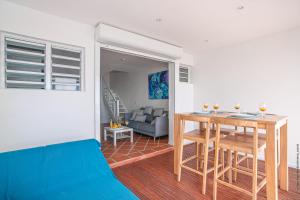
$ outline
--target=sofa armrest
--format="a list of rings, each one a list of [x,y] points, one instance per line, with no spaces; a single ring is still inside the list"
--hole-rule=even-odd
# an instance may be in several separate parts
[[[131,118],[133,113],[131,112],[129,113],[125,113],[124,121],[125,119],[125,121],[129,121]]]
[[[155,122],[155,137],[158,137],[168,135],[168,130],[169,132],[168,125],[168,117],[156,117]]]

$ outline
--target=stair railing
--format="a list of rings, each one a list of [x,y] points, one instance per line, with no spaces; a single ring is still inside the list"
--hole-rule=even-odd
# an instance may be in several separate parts
[[[100,79],[102,79],[104,94],[105,103],[107,104],[111,113],[111,114],[115,121],[119,120],[119,116],[120,114],[119,112],[120,108],[120,104],[119,100],[115,98],[112,91],[109,87],[105,80],[102,78]]]

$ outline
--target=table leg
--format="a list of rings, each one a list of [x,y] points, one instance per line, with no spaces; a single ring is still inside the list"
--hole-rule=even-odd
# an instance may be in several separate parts
[[[108,130],[104,129],[104,140],[107,141],[107,131]]]
[[[130,133],[130,142],[133,143],[133,130],[131,130]]]
[[[228,171],[227,175],[228,177],[229,183],[232,184],[232,151],[228,149],[227,152],[227,166],[231,167],[230,168]]]
[[[199,129],[201,132],[204,128],[204,124],[201,122],[199,122]]]
[[[287,191],[288,191],[288,159],[287,161],[288,155],[288,150],[287,131],[287,127],[288,127],[287,123],[281,127],[280,130],[280,165],[279,169],[280,177],[280,189]]]
[[[113,141],[115,147],[116,145],[116,140],[117,132],[115,131],[113,131]]]
[[[178,164],[179,160],[178,162],[179,152],[178,154],[180,145],[179,142],[179,138],[180,122],[180,116],[177,114],[175,114],[174,121],[174,174],[178,175]]]
[[[266,173],[267,183],[266,187],[267,193],[267,199],[270,200],[278,200],[278,187],[277,168],[277,151],[275,126],[271,124],[267,125],[266,150],[267,159],[266,162]]]

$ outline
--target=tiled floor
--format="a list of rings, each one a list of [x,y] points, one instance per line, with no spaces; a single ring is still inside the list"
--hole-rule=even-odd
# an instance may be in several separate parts
[[[170,151],[174,148],[168,144],[168,137],[164,137],[158,138],[154,141],[152,137],[145,136],[134,132],[134,140],[132,144],[129,139],[121,139],[117,141],[117,146],[114,148],[112,140],[109,136],[107,141],[102,140],[102,151],[104,154],[111,167],[115,167],[140,160],[146,158],[150,157],[166,152]]]

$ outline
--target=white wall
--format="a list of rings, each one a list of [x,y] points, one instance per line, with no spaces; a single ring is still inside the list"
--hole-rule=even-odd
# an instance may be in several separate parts
[[[6,2],[0,0],[0,30],[2,30],[47,40],[85,47],[85,91],[80,92],[46,91],[7,89],[0,89],[0,151],[10,150],[60,142],[94,137],[94,27],[78,23],[62,18],[42,13],[31,9]]]
[[[169,70],[163,67],[157,68],[159,67],[155,67],[148,66],[150,67],[143,67],[143,69],[134,71],[126,72],[110,72],[110,83],[111,89],[119,95],[122,99],[125,105],[129,111],[135,110],[147,106],[151,106],[155,108],[163,108],[167,110],[169,105],[168,99],[164,100],[153,100],[149,99],[148,90],[148,74]]]
[[[260,102],[265,102],[268,106],[268,112],[289,116],[288,142],[289,150],[289,162],[290,166],[296,166],[296,144],[300,143],[299,125],[300,119],[300,109],[299,105],[300,99],[300,28],[266,37],[257,39],[233,46],[212,51],[200,54],[197,58],[196,65],[193,69],[193,76],[195,99],[194,109],[199,111],[202,103],[207,102],[211,104],[216,102],[220,104],[222,109],[232,109],[234,102],[241,102],[242,110],[253,111],[257,111]]]

